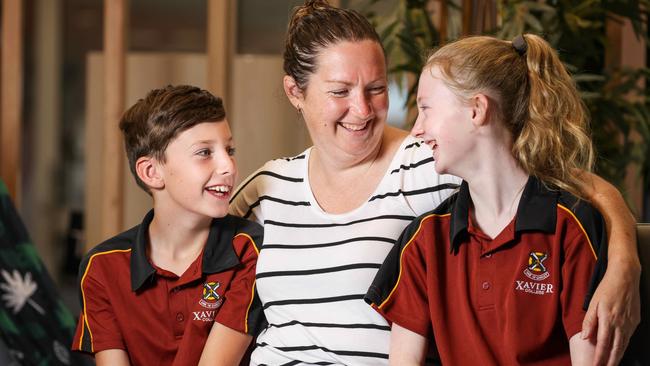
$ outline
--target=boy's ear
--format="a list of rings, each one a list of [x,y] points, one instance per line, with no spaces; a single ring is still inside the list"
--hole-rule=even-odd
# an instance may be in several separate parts
[[[477,127],[483,126],[487,124],[490,111],[491,107],[490,100],[485,94],[480,93],[473,96],[470,101],[470,104],[472,116],[472,123]]]
[[[161,189],[165,186],[163,177],[159,168],[160,164],[157,159],[149,156],[145,156],[138,159],[135,164],[135,169],[138,176],[146,185],[152,189]]]
[[[283,84],[285,93],[289,99],[292,105],[300,112],[302,109],[302,103],[304,99],[303,91],[299,87],[294,78],[286,74],[283,79]]]

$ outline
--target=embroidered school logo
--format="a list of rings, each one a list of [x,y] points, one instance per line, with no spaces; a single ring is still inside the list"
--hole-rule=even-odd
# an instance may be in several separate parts
[[[526,269],[524,270],[524,274],[529,278],[536,281],[541,281],[549,277],[550,275],[544,263],[548,258],[548,254],[543,252],[530,252]]]
[[[216,290],[220,287],[220,282],[208,282],[204,283],[202,293],[202,298],[199,302],[200,305],[206,308],[211,309],[216,309],[222,304],[223,300]]]

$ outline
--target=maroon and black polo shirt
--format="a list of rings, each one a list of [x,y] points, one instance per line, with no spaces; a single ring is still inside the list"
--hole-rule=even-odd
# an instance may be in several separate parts
[[[258,247],[262,242],[262,227],[256,223],[230,215],[213,220],[203,252],[181,277],[153,265],[147,257],[148,229],[154,214],[150,210],[141,224],[97,246],[86,255],[80,266],[80,295],[82,309],[73,343],[72,350],[94,353],[109,349],[124,349],[128,354],[133,365],[196,365],[213,323],[218,322],[239,332],[256,335],[264,320],[261,305],[255,291],[255,267],[258,255]]]
[[[566,192],[549,190],[538,179],[530,177],[521,198],[515,218],[494,240],[480,231],[469,218],[471,200],[467,183],[463,182],[459,191],[433,211],[420,217],[407,227],[379,271],[366,296],[366,300],[390,321],[428,338],[434,338],[444,365],[523,365],[527,364],[570,365],[569,339],[581,331],[583,318],[592,294],[605,271],[606,259],[606,234],[603,218],[593,207]]]

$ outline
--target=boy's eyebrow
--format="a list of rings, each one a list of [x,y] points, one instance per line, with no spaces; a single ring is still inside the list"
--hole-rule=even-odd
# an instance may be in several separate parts
[[[197,141],[193,143],[189,146],[191,148],[197,145],[204,144],[210,144],[215,142],[215,140],[214,140],[206,139],[208,140],[203,140]],[[231,143],[233,141],[233,137],[231,135],[226,141],[227,143]]]

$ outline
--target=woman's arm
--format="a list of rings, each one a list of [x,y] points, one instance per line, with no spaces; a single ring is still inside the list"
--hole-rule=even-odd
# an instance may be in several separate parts
[[[608,235],[608,268],[591,301],[583,325],[582,339],[596,338],[595,364],[616,365],[621,358],[633,333],[640,321],[640,301],[639,286],[641,267],[637,251],[635,219],[627,207],[619,191],[605,180],[593,174],[586,174],[584,194],[601,213],[605,219]]]
[[[100,351],[95,354],[96,366],[130,366],[130,363],[127,352],[121,349],[110,349],[108,350]]]
[[[215,323],[211,330],[205,345],[199,362],[199,366],[230,366],[239,364],[252,339],[250,335],[236,331],[219,323]]]
[[[408,366],[423,365],[425,360],[427,349],[427,339],[419,334],[411,331],[398,325],[397,323],[393,323],[391,330],[389,361],[390,365],[403,366]]]

